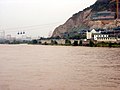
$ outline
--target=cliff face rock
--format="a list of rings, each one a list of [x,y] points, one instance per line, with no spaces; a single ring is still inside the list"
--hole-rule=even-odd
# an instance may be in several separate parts
[[[62,37],[62,33],[63,34],[66,32],[70,32],[72,28],[75,28],[76,26],[76,28],[86,24],[88,20],[90,20],[91,9],[89,9],[83,12],[80,12],[74,15],[72,15],[74,16],[70,18],[62,25],[61,25],[54,30],[52,37],[58,37],[56,36]]]
[[[71,32],[74,28],[78,28],[80,31],[80,29],[84,29],[88,28],[86,29],[99,28],[109,28],[116,27],[116,22],[115,20],[107,21],[92,21],[91,19],[91,15],[96,12],[100,11],[104,11],[107,10],[115,12],[116,10],[116,4],[115,0],[98,0],[95,2],[96,3],[87,8],[82,11],[79,12],[75,14],[70,18],[62,25],[58,26],[54,31],[52,37],[62,37],[60,38],[64,37],[64,33],[66,33],[67,31],[67,33]]]

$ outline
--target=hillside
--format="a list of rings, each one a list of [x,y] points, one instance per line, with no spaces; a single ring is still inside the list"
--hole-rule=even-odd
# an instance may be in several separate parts
[[[58,37],[63,38],[65,33],[67,33],[71,32],[75,30],[80,30],[87,29],[100,28],[107,29],[116,27],[116,20],[93,20],[95,21],[91,20],[91,15],[94,13],[102,11],[107,11],[116,12],[116,4],[115,0],[97,0],[94,4],[89,7],[85,8],[83,11],[79,11],[79,12],[75,14],[67,20],[64,24],[57,27],[54,31],[52,35],[52,37]],[[117,23],[118,25],[119,27],[119,23]]]

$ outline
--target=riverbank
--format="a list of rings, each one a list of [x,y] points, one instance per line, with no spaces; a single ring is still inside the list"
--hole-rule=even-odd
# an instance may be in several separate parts
[[[15,42],[9,43],[0,43],[3,44],[15,45],[18,44],[23,44],[38,45],[45,45],[60,46],[77,46],[92,47],[111,47],[120,48],[120,42],[97,42],[93,40],[73,40],[65,39],[61,39],[55,40],[57,39],[50,40],[52,39],[48,39],[44,40],[34,40],[23,42],[13,41]]]
[[[52,45],[65,46],[79,46],[92,47],[114,47],[119,48],[120,46],[120,42],[98,42],[91,40],[84,41],[82,40],[71,40],[65,39],[67,40],[60,40],[62,41],[58,40],[32,40],[29,44],[37,45],[35,44],[40,45]]]

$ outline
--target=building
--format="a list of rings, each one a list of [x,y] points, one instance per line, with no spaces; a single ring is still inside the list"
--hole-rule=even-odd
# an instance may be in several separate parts
[[[0,39],[5,39],[5,31],[0,31]]]
[[[97,37],[97,40],[95,41],[102,42],[117,42],[119,40],[117,38],[113,37]]]
[[[95,35],[94,33],[94,40],[98,40],[99,37],[99,39],[102,38],[100,39],[104,38],[102,39],[107,38],[110,36],[107,34],[96,33]]]
[[[88,40],[93,38],[93,34],[97,33],[101,33],[98,31],[98,32],[94,29],[90,30],[92,31],[87,31],[86,34],[86,36]]]
[[[100,42],[116,42],[117,40],[117,38],[116,37],[112,37],[107,34],[103,34],[99,33],[100,34],[94,34],[94,40]]]
[[[11,40],[11,35],[9,33],[6,37],[7,40]]]
[[[87,41],[88,40],[93,40],[99,42],[115,42],[120,41],[120,36],[119,38],[120,34],[120,30],[110,30],[112,31],[106,30],[102,31],[98,30],[98,31],[94,29],[93,30],[86,32]]]

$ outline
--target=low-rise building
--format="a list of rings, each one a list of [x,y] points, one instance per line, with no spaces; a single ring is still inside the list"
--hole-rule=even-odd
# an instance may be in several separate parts
[[[99,38],[108,38],[109,36],[110,35],[106,34],[97,33],[92,36],[94,36],[94,40],[97,40]]]
[[[99,33],[101,32],[98,32],[94,29],[91,30],[86,32],[86,36],[88,40],[93,39],[93,34]]]
[[[120,41],[118,35],[119,37],[119,31],[117,31],[113,30],[115,31],[110,30],[112,31],[107,30],[103,31],[98,31],[94,29],[93,30],[86,32],[87,41],[88,40],[94,40],[99,42],[103,42],[101,41],[106,42],[116,42]]]
[[[97,41],[100,42],[117,42],[117,38],[113,37],[97,37]]]

